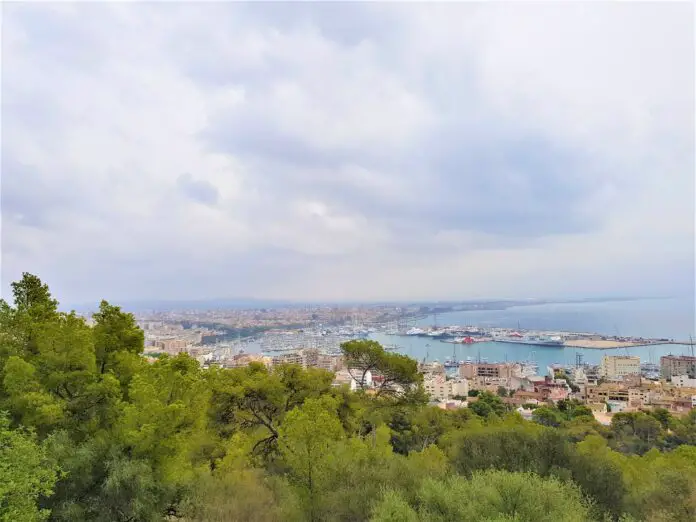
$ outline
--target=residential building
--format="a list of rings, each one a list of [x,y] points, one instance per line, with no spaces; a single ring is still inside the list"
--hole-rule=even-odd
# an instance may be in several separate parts
[[[515,370],[520,366],[518,365],[505,363],[495,363],[491,364],[487,363],[477,363],[467,362],[459,366],[459,376],[463,378],[470,379],[478,377],[505,379],[509,379],[515,376]]]
[[[636,356],[621,355],[615,356],[608,356],[606,355],[602,357],[600,368],[600,376],[611,379],[620,379],[627,375],[640,374],[640,358]]]
[[[692,378],[687,375],[680,375],[676,376],[672,376],[672,385],[681,388],[696,388],[696,378]]]
[[[628,403],[629,399],[629,392],[627,387],[621,384],[611,383],[605,383],[598,385],[591,385],[586,387],[587,399],[587,403],[597,403],[613,401],[622,401]]]
[[[670,379],[674,376],[688,375],[692,378],[696,378],[696,357],[667,355],[660,358],[660,367],[662,379]]]
[[[466,397],[469,389],[467,379],[455,379],[447,380],[442,376],[438,375],[436,376],[429,376],[424,379],[423,386],[426,392],[433,399],[441,402],[446,401],[456,396],[461,396]]]
[[[349,370],[341,370],[335,373],[333,384],[334,386],[349,385],[351,390],[354,391],[360,388],[371,388],[373,385],[373,377],[371,371],[367,370],[364,374],[363,386],[360,386],[359,380],[363,377],[363,370],[351,369]]]
[[[153,343],[153,346],[160,349],[168,354],[175,355],[179,353],[185,352],[188,345],[188,343],[186,340],[178,339],[161,339]]]

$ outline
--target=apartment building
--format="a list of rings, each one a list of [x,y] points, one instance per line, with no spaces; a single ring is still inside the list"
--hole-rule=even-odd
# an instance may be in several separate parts
[[[472,379],[478,377],[502,379],[511,379],[514,375],[517,366],[513,364],[499,363],[492,364],[484,363],[473,363],[467,362],[459,366],[459,377],[467,379]]]
[[[692,378],[696,378],[696,357],[667,355],[660,358],[660,365],[661,377],[665,379],[670,379],[674,376],[688,375]]]
[[[174,355],[180,353],[185,352],[187,347],[189,343],[185,340],[181,339],[162,339],[154,342],[153,346],[169,354]]]
[[[467,379],[457,379],[447,380],[441,376],[433,376],[424,379],[423,386],[426,392],[433,399],[441,402],[446,401],[453,397],[458,396],[466,397],[469,389]]]
[[[603,384],[592,386],[594,385],[587,386],[586,390],[587,402],[592,403],[606,402],[611,401],[615,402],[622,401],[628,403],[629,399],[629,392],[628,388],[620,384],[610,383],[603,383]]]
[[[301,351],[285,353],[278,355],[272,357],[271,363],[274,367],[282,364],[294,364],[298,365],[303,366],[304,360],[303,355]]]
[[[640,358],[637,356],[627,356],[622,355],[616,356],[608,356],[606,355],[602,357],[600,368],[600,376],[611,379],[620,379],[628,375],[640,374]]]

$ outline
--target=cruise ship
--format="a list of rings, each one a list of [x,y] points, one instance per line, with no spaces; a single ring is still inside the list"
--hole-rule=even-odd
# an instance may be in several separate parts
[[[513,333],[503,336],[494,336],[493,341],[497,342],[517,344],[541,346],[560,347],[564,347],[564,339],[560,336],[553,336],[530,334],[526,334],[524,335],[514,331]]]

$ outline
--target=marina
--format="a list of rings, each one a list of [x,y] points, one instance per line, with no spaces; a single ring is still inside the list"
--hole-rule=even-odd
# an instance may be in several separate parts
[[[689,332],[693,331],[692,302],[651,300],[643,302],[572,304],[530,306],[499,310],[473,311],[423,315],[385,322],[370,321],[357,317],[339,325],[313,324],[301,329],[271,330],[256,336],[220,344],[214,350],[223,357],[233,353],[263,354],[269,356],[295,352],[304,348],[316,349],[325,354],[339,354],[341,343],[354,339],[369,339],[377,341],[390,351],[410,356],[419,361],[441,362],[449,368],[463,361],[502,362],[525,361],[539,365],[542,369],[548,366],[573,366],[579,355],[586,364],[598,365],[603,355],[636,355],[644,365],[656,365],[662,355],[690,355],[693,350]],[[638,335],[619,335],[623,332],[634,332]]]

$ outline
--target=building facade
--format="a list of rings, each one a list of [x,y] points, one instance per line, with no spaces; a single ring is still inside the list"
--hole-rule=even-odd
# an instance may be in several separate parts
[[[600,368],[600,375],[606,378],[613,379],[622,378],[628,375],[640,374],[640,358],[636,356],[608,356],[606,355],[602,357]]]
[[[692,378],[696,378],[696,357],[667,355],[660,358],[660,365],[661,377],[665,379],[672,379],[672,377],[677,376],[686,375]]]

